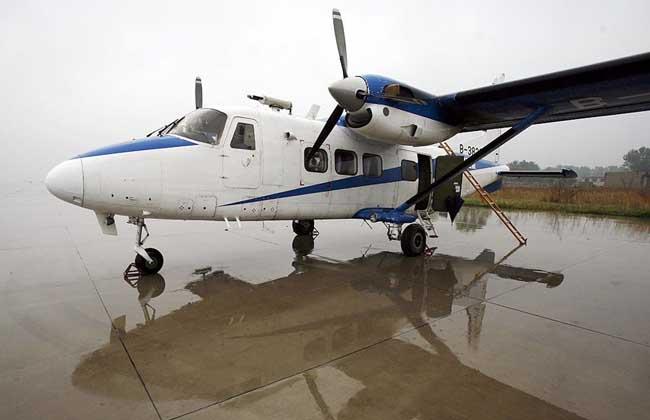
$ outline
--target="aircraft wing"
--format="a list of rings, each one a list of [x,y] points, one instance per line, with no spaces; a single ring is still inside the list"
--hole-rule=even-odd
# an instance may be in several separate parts
[[[460,92],[440,97],[439,101],[445,120],[462,127],[462,132],[467,132],[512,126],[517,122],[541,107],[546,107],[549,111],[535,123],[543,123],[650,110],[650,52],[615,60],[520,80]]]

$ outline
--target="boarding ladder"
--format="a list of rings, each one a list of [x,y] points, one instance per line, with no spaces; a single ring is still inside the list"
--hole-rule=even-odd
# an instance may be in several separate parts
[[[491,196],[479,183],[469,170],[464,170],[464,176],[477,192],[481,198],[492,210],[506,227],[518,241],[521,245],[526,244],[527,240],[522,234],[514,225],[497,204],[495,200]],[[440,142],[440,147],[449,155],[453,157],[454,153],[450,146],[444,142]]]

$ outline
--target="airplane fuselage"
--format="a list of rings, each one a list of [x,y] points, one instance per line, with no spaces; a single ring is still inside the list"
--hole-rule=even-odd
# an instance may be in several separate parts
[[[61,164],[58,177],[79,178],[76,183],[68,181],[71,191],[53,191],[59,198],[103,214],[166,219],[201,220],[239,219],[243,221],[253,220],[332,219],[353,218],[360,210],[368,208],[393,208],[418,192],[418,180],[404,180],[403,161],[418,163],[418,155],[428,155],[432,160],[445,152],[436,147],[421,148],[377,142],[363,137],[348,127],[336,126],[324,147],[327,163],[317,171],[308,171],[304,160],[306,148],[311,147],[322,126],[322,122],[271,111],[248,108],[231,108],[223,110],[227,117],[222,133],[215,145],[176,135],[154,136],[106,147],[82,154]],[[498,171],[507,170],[507,166],[482,161],[470,170],[482,185],[496,187],[499,183]],[[234,142],[242,126],[246,129],[249,142],[255,143],[243,149]],[[375,166],[373,174],[364,174],[372,162],[380,162],[380,171]],[[463,183],[462,196],[473,193],[471,185]],[[50,176],[50,181],[58,175],[55,168]],[[356,162],[350,163],[351,155]]]

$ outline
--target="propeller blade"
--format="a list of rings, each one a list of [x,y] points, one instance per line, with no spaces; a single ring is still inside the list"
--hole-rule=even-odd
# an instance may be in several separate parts
[[[306,160],[308,161],[314,156],[335,126],[342,114],[344,110],[343,108],[337,105],[329,117],[314,144],[311,149],[309,154]]]
[[[202,108],[203,101],[202,86],[202,82],[200,77],[196,77],[195,84],[195,99],[196,109]]]
[[[334,30],[337,46],[339,56],[341,64],[344,79],[348,77],[347,68],[347,54],[345,36],[342,18],[340,13],[338,9],[333,9],[332,14]]]

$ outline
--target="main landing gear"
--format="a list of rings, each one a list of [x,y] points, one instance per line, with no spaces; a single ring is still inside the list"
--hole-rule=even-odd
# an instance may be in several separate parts
[[[418,256],[423,254],[430,255],[431,249],[427,247],[426,241],[428,237],[438,237],[433,235],[427,234],[425,227],[418,223],[414,223],[407,225],[405,229],[402,229],[402,224],[390,223],[384,223],[387,229],[387,235],[390,240],[399,240],[401,244],[401,248],[404,255],[410,257]]]
[[[144,218],[130,217],[128,222],[137,226],[136,241],[134,249],[136,253],[134,264],[139,271],[144,274],[155,274],[162,268],[164,261],[162,254],[156,248],[143,248],[143,244],[149,236],[149,233],[145,223]],[[143,230],[145,234],[143,238]]]
[[[420,224],[414,223],[407,226],[402,233],[400,240],[401,242],[401,248],[404,254],[405,255],[411,257],[421,255],[427,249],[426,242],[427,235],[424,228]]]

